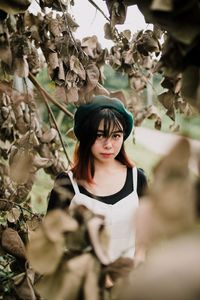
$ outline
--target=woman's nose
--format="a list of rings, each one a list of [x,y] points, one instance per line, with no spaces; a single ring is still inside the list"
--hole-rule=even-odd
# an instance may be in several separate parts
[[[107,149],[113,148],[112,147],[112,143],[110,138],[107,138],[104,143],[104,147]]]

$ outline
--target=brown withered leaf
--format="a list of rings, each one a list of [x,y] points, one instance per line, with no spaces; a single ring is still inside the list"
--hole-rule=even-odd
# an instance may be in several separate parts
[[[12,54],[9,44],[4,42],[3,44],[1,41],[0,46],[0,54],[1,60],[9,66],[11,66],[12,60]]]
[[[68,25],[70,27],[73,32],[75,32],[79,26],[78,24],[72,16],[72,14],[71,16],[68,12],[64,13],[66,14]],[[61,31],[65,31],[66,29],[66,25],[64,21],[63,24],[63,30]]]
[[[111,91],[109,96],[112,98],[116,98],[120,99],[122,103],[124,103],[125,106],[127,106],[127,101],[125,96],[123,92],[124,91]]]
[[[160,47],[159,41],[157,39],[154,35],[153,31],[149,30],[145,30],[147,31],[144,31],[140,38],[136,41],[136,46],[138,51],[142,54],[146,56],[148,56],[148,52],[158,52],[161,50]]]
[[[122,33],[123,37],[124,37],[129,41],[131,38],[132,33],[131,32],[128,28],[126,31],[125,29]]]
[[[109,94],[110,94],[108,90],[106,89],[98,82],[94,90],[94,94],[97,95],[102,95],[109,96]]]
[[[129,80],[130,88],[136,90],[137,92],[141,91],[145,87],[147,83],[147,79],[143,76],[142,76],[138,73],[134,73],[133,75],[132,73],[130,77],[129,75]]]
[[[200,98],[198,94],[200,83],[200,69],[196,66],[188,66],[183,73],[182,81],[181,94],[189,103],[198,109],[199,112],[200,110]]]
[[[45,298],[49,300],[64,300],[68,299],[73,300],[78,300],[80,293],[84,300],[88,300],[92,299],[97,300],[99,299],[99,289],[98,284],[100,269],[100,265],[97,259],[90,254],[84,254],[77,257],[73,258],[68,261],[62,261],[59,267],[54,274],[48,276],[44,276],[41,280],[37,282],[35,286],[40,295]]]
[[[134,261],[131,259],[127,257],[121,257],[107,266],[104,271],[109,274],[113,281],[115,281],[120,278],[120,277],[124,279],[130,272],[133,269],[134,265]]]
[[[158,94],[158,99],[163,105],[167,110],[166,114],[167,114],[174,122],[175,118],[174,101],[176,96],[175,95],[171,90],[168,91],[163,93],[159,95]]]
[[[75,142],[77,139],[74,133],[73,128],[71,128],[66,132],[66,136],[74,140]]]
[[[11,223],[16,223],[18,221],[21,214],[21,212],[19,208],[13,207],[12,209],[8,211],[7,216],[7,220]]]
[[[86,73],[87,77],[86,79],[87,85],[85,89],[85,92],[86,94],[93,90],[94,90],[94,89],[97,85],[99,80],[100,74],[98,67],[94,64],[89,64],[86,69]]]
[[[4,200],[0,200],[0,210],[3,211],[7,211],[11,209],[13,205],[14,204],[8,201],[10,200],[2,201]]]
[[[77,230],[78,228],[78,224],[76,220],[61,210],[60,209],[56,209],[55,211],[49,212],[45,219],[43,223],[43,229],[47,237],[53,242],[59,241],[61,237],[60,237],[62,233],[67,232],[73,232]]]
[[[1,239],[2,248],[10,254],[17,258],[22,259],[24,260],[26,256],[25,253],[25,247],[23,242],[17,231],[11,228],[6,228],[2,233],[2,241]]]
[[[82,79],[85,80],[86,77],[85,70],[82,64],[78,58],[75,56],[73,54],[70,58],[70,70],[74,72],[76,74]]]
[[[81,41],[81,46],[86,54],[91,57],[94,58],[95,58],[95,50],[97,49],[98,45],[98,39],[96,35],[92,35],[94,36],[88,37],[83,38],[82,43]]]
[[[47,168],[51,166],[53,164],[54,160],[52,159],[40,157],[38,153],[37,155],[34,156],[32,163],[33,165],[36,169],[37,170],[41,168]]]
[[[14,181],[19,184],[25,184],[29,179],[30,174],[32,170],[33,162],[33,156],[31,152],[25,151],[27,150],[20,148],[22,149],[18,149],[17,153],[15,155],[11,164],[10,165],[10,178]]]
[[[152,10],[156,10],[160,11],[169,12],[173,11],[173,1],[171,0],[164,1],[160,0],[153,0],[150,7],[151,7]]]
[[[30,300],[36,300],[37,298],[35,292],[33,288],[34,277],[34,273],[33,270],[29,269],[24,273],[20,273],[22,274],[17,275],[13,278],[14,282],[14,288],[16,293],[20,298]]]
[[[139,222],[137,233],[139,244],[145,244],[145,239],[147,239],[146,243],[153,242],[157,239],[160,239],[172,237],[189,229],[194,225],[195,220],[195,194],[194,183],[190,175],[189,169],[190,149],[189,142],[185,139],[180,139],[175,146],[171,149],[167,155],[162,158],[154,168],[154,181],[149,191],[149,197],[144,201],[141,204],[138,211],[137,222]]]
[[[49,212],[43,221],[42,225],[34,232],[30,232],[30,241],[27,247],[27,256],[29,261],[33,267],[36,271],[42,274],[52,274],[56,269],[64,252],[64,237],[63,233],[68,232],[75,231],[78,227],[76,220],[65,214],[62,210],[56,209],[55,211]]]
[[[127,8],[125,4],[124,3],[115,1],[115,3],[114,1],[110,10],[111,20],[111,26],[113,27],[117,24],[124,24],[126,18]]]
[[[72,87],[68,90],[67,88],[66,93],[67,104],[68,103],[74,103],[78,102],[79,98],[78,92],[78,88],[75,86],[73,87]]]
[[[113,30],[110,24],[111,23],[105,23],[104,28],[104,35],[105,39],[112,40],[114,39],[114,35]]]
[[[130,64],[134,63],[133,54],[132,50],[130,48],[128,51],[124,51],[122,55],[123,59],[124,59],[124,63],[129,64]]]
[[[62,102],[66,103],[67,102],[66,95],[66,90],[64,86],[61,86],[57,85],[56,84],[55,89],[53,93],[53,97],[59,101]]]
[[[49,21],[48,26],[49,30],[54,37],[60,36],[61,32],[59,24],[59,20],[57,18],[53,18],[52,14],[49,14],[45,16],[47,17],[45,18],[49,17]]]
[[[200,246],[199,231],[186,233],[165,243],[160,248],[160,245],[154,247],[148,255],[146,262],[138,268],[134,270],[129,278],[130,286],[125,290],[121,290],[119,299],[122,298],[128,300],[159,300],[161,299],[166,300],[171,299],[182,300],[195,299],[196,295],[198,295],[200,291],[199,286],[198,279],[200,275]]]
[[[8,13],[9,14],[16,14],[25,12],[28,8],[31,3],[31,0],[15,0],[15,2],[13,3],[7,2],[6,0],[2,0],[0,4],[0,9]]]
[[[52,71],[56,69],[59,69],[59,63],[58,56],[57,52],[50,52],[48,57],[48,61],[50,68],[51,72]]]
[[[151,119],[155,120],[155,128],[159,130],[161,129],[161,125],[162,123],[160,114],[157,107],[155,105],[151,105],[151,106],[147,108],[147,116],[145,116],[149,119]]]
[[[44,132],[40,138],[40,141],[43,143],[49,143],[53,141],[53,140],[57,138],[58,133],[56,129],[52,127],[50,128]]]
[[[40,273],[41,274],[49,274],[53,273],[56,269],[59,263],[64,251],[64,240],[62,239],[58,241],[55,243],[49,240],[46,236],[46,235],[42,229],[41,227],[34,232],[29,232],[29,236],[30,240],[27,246],[27,257],[29,262],[36,272]]]
[[[96,255],[102,264],[107,265],[108,265],[111,261],[109,257],[108,248],[109,240],[109,236],[106,231],[105,226],[104,219],[100,217],[97,216],[92,218],[87,222],[87,227],[91,242]]]

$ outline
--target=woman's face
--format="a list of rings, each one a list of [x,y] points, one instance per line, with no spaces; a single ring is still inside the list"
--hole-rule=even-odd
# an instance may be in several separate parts
[[[91,152],[94,158],[95,159],[99,161],[104,162],[109,161],[115,159],[115,158],[119,153],[123,144],[124,139],[123,128],[115,127],[111,127],[110,131],[108,136],[105,136],[104,125],[104,121],[102,120],[99,125],[97,133],[97,137],[94,143],[91,148]]]

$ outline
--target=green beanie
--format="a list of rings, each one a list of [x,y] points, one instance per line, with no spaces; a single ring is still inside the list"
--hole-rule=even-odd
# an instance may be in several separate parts
[[[124,139],[128,139],[127,138],[130,134],[133,128],[133,117],[131,113],[126,109],[124,105],[120,100],[116,98],[111,98],[106,96],[98,95],[100,96],[96,96],[91,99],[91,102],[85,104],[81,104],[78,108],[75,114],[74,119],[74,132],[78,140],[80,139],[80,131],[82,127],[82,125],[85,119],[89,117],[90,114],[97,110],[107,108],[113,108],[119,112],[123,117],[126,123],[126,126]]]

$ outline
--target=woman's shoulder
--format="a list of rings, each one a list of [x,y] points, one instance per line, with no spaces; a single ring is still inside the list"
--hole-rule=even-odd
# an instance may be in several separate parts
[[[137,167],[137,183],[138,181],[137,185],[138,193],[139,197],[145,194],[146,190],[148,186],[147,181],[147,179],[144,169],[140,167]]]

